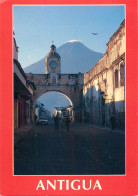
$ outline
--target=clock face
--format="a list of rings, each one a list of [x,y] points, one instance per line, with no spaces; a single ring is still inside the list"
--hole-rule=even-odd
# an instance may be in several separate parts
[[[51,69],[52,68],[56,68],[57,67],[57,63],[55,61],[51,61],[50,64]]]

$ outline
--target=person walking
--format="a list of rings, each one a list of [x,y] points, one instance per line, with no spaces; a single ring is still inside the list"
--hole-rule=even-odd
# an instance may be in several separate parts
[[[35,126],[37,123],[37,118],[38,118],[36,114],[35,113],[34,118]]]
[[[60,118],[58,114],[57,114],[55,118],[54,117],[55,130],[56,131],[58,132],[59,130],[59,124]]]
[[[116,114],[112,113],[110,119],[111,124],[112,126],[112,130],[116,129],[115,128],[115,115]]]
[[[66,121],[65,120],[67,131],[69,132],[70,123],[71,121],[69,117],[70,116],[67,116]]]

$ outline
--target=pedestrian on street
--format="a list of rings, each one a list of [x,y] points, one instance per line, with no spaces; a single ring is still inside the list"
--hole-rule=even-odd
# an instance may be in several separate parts
[[[112,130],[116,129],[115,128],[115,115],[116,114],[112,113],[110,119],[111,124],[112,126]]]
[[[69,133],[69,128],[71,120],[70,120],[69,116],[67,116],[66,121],[65,120],[67,130]]]
[[[55,118],[54,117],[55,130],[56,131],[58,132],[59,130],[59,124],[60,118],[58,114],[57,114]]]
[[[37,118],[38,118],[36,114],[35,113],[34,118],[35,126],[37,123]]]

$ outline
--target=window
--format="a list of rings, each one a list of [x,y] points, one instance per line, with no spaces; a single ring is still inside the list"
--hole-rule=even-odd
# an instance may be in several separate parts
[[[56,83],[56,78],[54,77],[52,77],[52,83]]]
[[[124,65],[122,63],[120,66],[120,86],[124,86],[124,77],[125,79],[124,73],[125,75],[124,69]]]
[[[115,88],[118,88],[118,70],[115,70]]]
[[[92,85],[91,87],[91,97],[93,97],[94,96],[93,87]]]

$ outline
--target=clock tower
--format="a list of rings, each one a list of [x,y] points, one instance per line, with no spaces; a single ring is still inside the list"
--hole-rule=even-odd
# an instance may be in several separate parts
[[[62,73],[61,72],[61,59],[60,55],[56,52],[56,46],[52,44],[50,48],[50,52],[47,55],[45,60],[46,66],[46,74],[50,74],[50,83],[57,83],[58,74]]]
[[[60,55],[56,52],[56,46],[52,44],[50,48],[50,51],[47,55],[45,60],[46,64],[46,74],[51,73],[61,73],[61,59]]]

